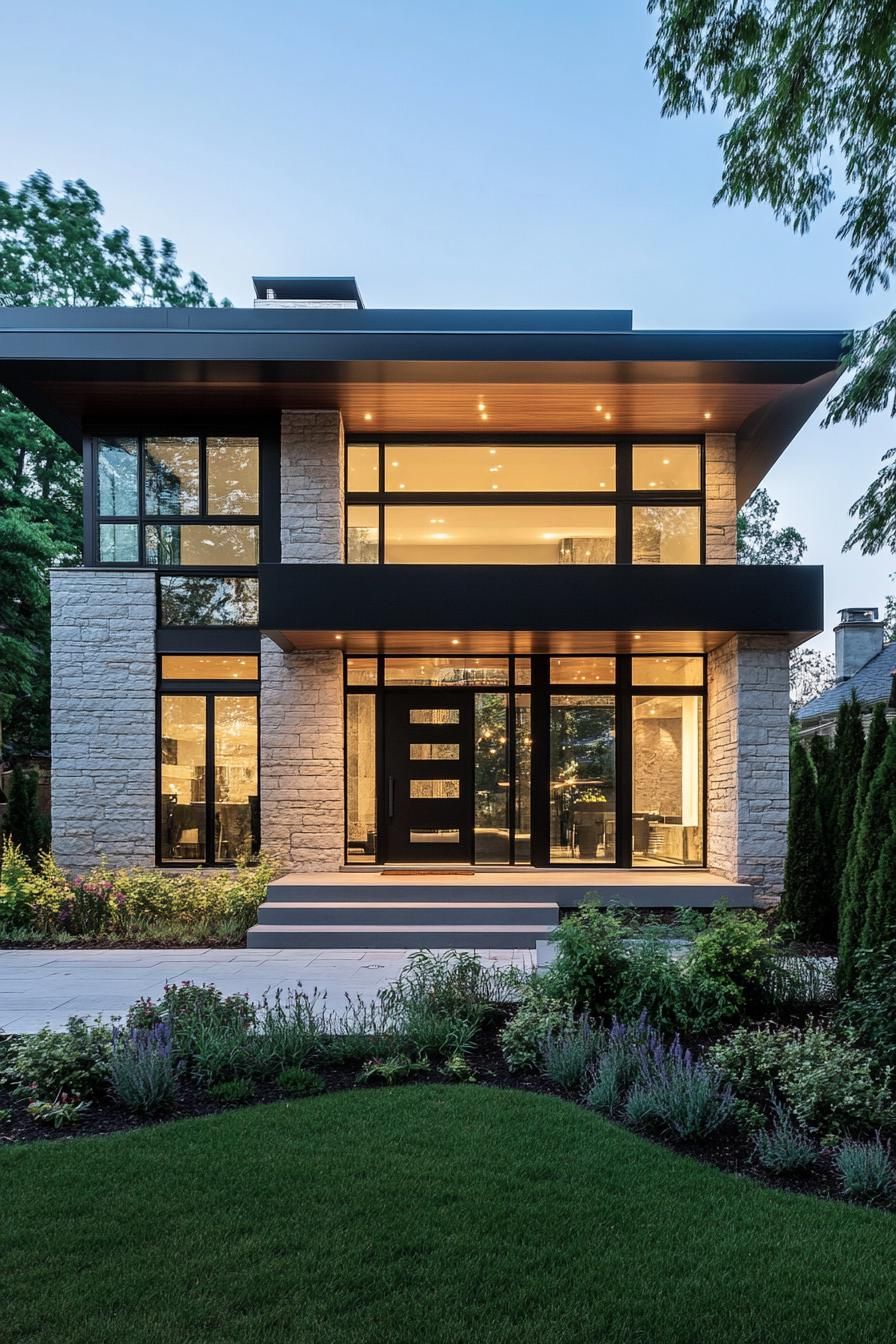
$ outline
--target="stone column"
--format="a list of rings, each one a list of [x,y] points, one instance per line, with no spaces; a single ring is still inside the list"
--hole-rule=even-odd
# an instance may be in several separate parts
[[[339,652],[284,653],[268,639],[262,639],[260,672],[261,846],[285,870],[335,871],[344,861],[344,716],[342,656]],[[344,556],[344,435],[339,411],[285,411],[281,423],[281,559],[284,564],[342,563]]]
[[[707,669],[707,762],[707,867],[728,879],[752,884],[765,897],[778,899],[782,890],[789,800],[789,650],[785,636],[737,636],[710,654]]]
[[[51,570],[51,645],[52,849],[64,869],[82,872],[106,857],[112,865],[155,865],[156,592],[154,570]]]
[[[732,434],[706,434],[705,441],[706,502],[705,506],[706,564],[736,564],[736,436]]]

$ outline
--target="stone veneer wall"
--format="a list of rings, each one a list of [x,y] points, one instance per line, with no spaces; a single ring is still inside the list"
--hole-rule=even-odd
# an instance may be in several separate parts
[[[732,434],[707,434],[705,440],[706,503],[705,508],[706,564],[732,564],[736,562],[736,436]]]
[[[765,897],[777,898],[782,893],[789,799],[789,653],[786,637],[739,635],[709,654],[707,669],[708,776],[707,861],[710,869],[730,879],[750,883]]]
[[[56,859],[65,869],[83,871],[105,856],[113,865],[154,865],[155,857],[156,590],[154,570],[51,570],[51,646],[52,846]]]
[[[280,866],[294,870],[336,870],[344,860],[343,733],[343,691],[342,658],[340,652],[285,653],[267,639],[262,639],[260,676],[261,846]],[[340,413],[325,411],[285,411],[281,423],[281,559],[284,564],[340,563],[344,557],[344,436]]]

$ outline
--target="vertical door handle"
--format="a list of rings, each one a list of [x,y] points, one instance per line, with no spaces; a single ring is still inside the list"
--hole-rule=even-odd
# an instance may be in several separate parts
[[[395,787],[395,781],[393,776],[389,776],[388,781],[388,802],[387,807],[388,813],[388,817],[391,821],[394,815]]]

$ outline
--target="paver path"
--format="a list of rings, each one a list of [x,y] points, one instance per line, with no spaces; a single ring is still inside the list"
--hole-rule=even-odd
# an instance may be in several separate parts
[[[147,950],[0,950],[0,1032],[29,1033],[48,1025],[60,1028],[71,1015],[102,1016],[122,1015],[138,997],[160,998],[166,980],[214,983],[223,993],[246,992],[254,1001],[267,991],[293,989],[299,982],[306,991],[325,991],[330,1008],[340,1009],[345,993],[373,998],[377,990],[397,977],[410,954],[404,951],[311,949],[304,951],[270,949],[197,949]],[[531,968],[533,952],[489,949],[478,954],[485,963]]]

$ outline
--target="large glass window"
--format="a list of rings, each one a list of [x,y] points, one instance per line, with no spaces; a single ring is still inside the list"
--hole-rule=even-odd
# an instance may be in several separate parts
[[[385,562],[411,564],[613,564],[615,559],[615,510],[611,507],[575,506],[545,503],[537,506],[495,505],[385,506]]]
[[[258,850],[258,701],[255,695],[209,694],[162,694],[160,705],[160,858],[163,863],[229,864]]]
[[[632,450],[632,482],[634,491],[663,491],[670,492],[699,490],[701,485],[701,450],[699,444],[634,444]]]
[[[615,680],[615,657],[580,656],[578,657],[551,657],[550,662],[550,680],[552,684],[572,684],[576,683],[612,685]]]
[[[163,655],[161,661],[162,680],[257,680],[259,675],[259,660],[257,656],[247,655]]]
[[[699,564],[701,556],[700,529],[701,509],[696,506],[636,505],[632,511],[632,561],[636,564]]]
[[[146,439],[144,447],[144,474],[145,506],[147,514],[179,515],[194,514],[200,512],[200,447],[198,438],[163,437]]]
[[[386,685],[427,686],[476,685],[480,684],[507,685],[509,678],[509,660],[505,658],[480,658],[422,657],[387,657],[384,661],[384,679]]]
[[[159,578],[160,602],[160,625],[167,626],[251,626],[258,624],[258,578],[246,576],[182,576],[164,575]]]
[[[139,515],[139,441],[132,437],[100,439],[97,443],[98,512],[102,516],[121,517]]]
[[[206,524],[179,524],[150,524],[145,527],[145,556],[147,565],[204,567],[237,565],[252,566],[258,563],[258,529],[256,525]]]
[[[349,492],[361,492],[376,493],[379,489],[379,444],[348,444],[347,449],[347,488]]]
[[[633,862],[640,866],[698,865],[703,863],[703,698],[696,695],[641,695],[632,699],[632,844]]]
[[[413,493],[482,493],[499,491],[505,493],[591,493],[616,490],[615,446],[604,444],[543,444],[385,445],[385,490]],[[350,460],[349,489],[376,489],[377,485],[353,486]],[[366,479],[371,479],[372,471],[368,468]]]
[[[650,657],[633,657],[632,662],[632,683],[636,686],[702,686],[704,678],[704,663],[702,657],[694,656],[665,655]]]
[[[99,528],[99,558],[101,563],[120,564],[139,564],[139,525],[135,523],[100,523]]]
[[[346,558],[349,564],[376,564],[379,560],[379,508],[375,505],[351,505],[347,511],[347,535]]]
[[[612,696],[598,695],[558,694],[550,697],[550,854],[552,863],[593,863],[600,860],[614,861],[616,851],[615,802],[615,702]]]
[[[351,863],[376,863],[376,697],[372,694],[348,694],[346,701],[346,803],[347,825],[347,860]]]
[[[207,510],[208,515],[257,515],[259,511],[259,447],[257,438],[223,437],[211,437],[206,440]]]

